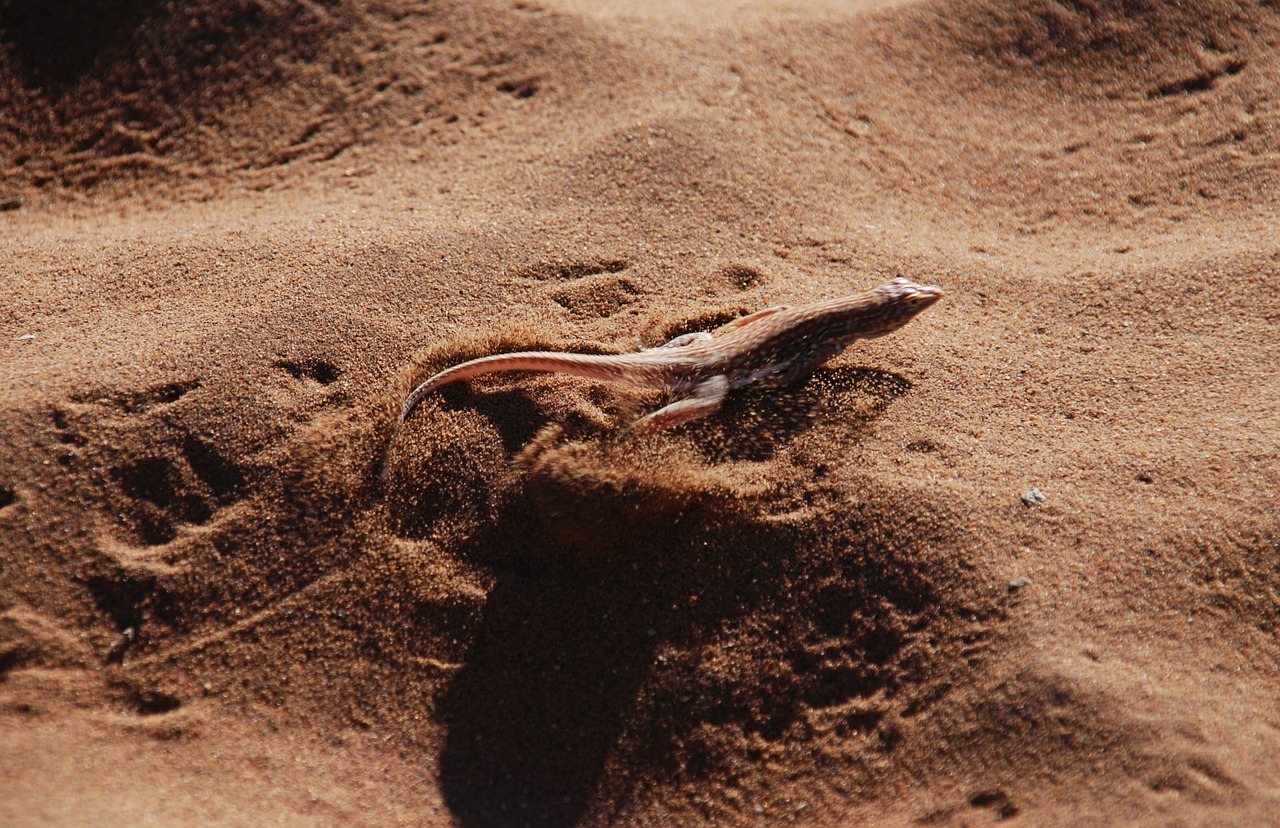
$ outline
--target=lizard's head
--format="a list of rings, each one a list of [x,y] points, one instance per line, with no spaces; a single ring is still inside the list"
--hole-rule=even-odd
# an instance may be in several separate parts
[[[921,312],[936,302],[943,294],[941,287],[920,285],[903,278],[897,278],[875,289],[873,293],[877,295],[880,310],[877,321],[880,330],[873,336],[881,336],[895,331],[903,326]]]

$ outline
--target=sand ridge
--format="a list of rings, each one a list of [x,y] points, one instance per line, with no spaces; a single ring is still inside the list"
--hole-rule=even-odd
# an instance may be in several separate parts
[[[1280,16],[1270,3],[832,3],[608,4],[211,0],[205,4],[101,3],[96,28],[64,7],[0,7],[0,197],[23,198],[0,219],[0,745],[0,823],[209,823],[501,825],[1133,823],[1262,823],[1275,811],[1280,735],[1275,719],[1280,537],[1271,495],[1280,489],[1276,79]],[[797,389],[738,394],[713,420],[640,441],[619,432],[657,398],[567,376],[497,376],[443,389],[414,414],[379,480],[378,464],[404,392],[440,366],[487,351],[537,347],[603,352],[634,350],[765,307],[850,293],[897,276],[944,285],[947,298],[894,336],[861,344]]]

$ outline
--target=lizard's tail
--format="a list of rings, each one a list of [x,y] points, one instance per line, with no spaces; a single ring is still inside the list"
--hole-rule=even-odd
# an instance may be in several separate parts
[[[566,373],[598,380],[630,382],[639,385],[652,385],[628,355],[572,354],[554,354],[535,352],[517,352],[483,357],[462,363],[437,373],[416,387],[405,399],[397,423],[397,431],[427,395],[441,386],[486,373],[524,371]]]
[[[650,387],[662,387],[667,384],[660,378],[652,365],[655,359],[651,352],[645,353],[647,364],[638,364],[633,355],[621,354],[582,354],[535,352],[514,352],[483,357],[464,362],[433,375],[413,389],[405,399],[395,425],[380,462],[378,476],[385,481],[389,470],[390,453],[404,424],[426,397],[439,387],[475,376],[490,373],[523,371],[565,373],[598,380],[621,382]]]
[[[535,371],[573,375],[609,382],[622,382],[659,389],[668,385],[664,372],[656,369],[653,351],[645,352],[643,363],[637,361],[634,354],[573,354],[538,351],[518,351],[510,354],[497,354],[467,361],[446,369],[424,381],[405,398],[378,469],[378,479],[386,480],[390,464],[391,450],[405,423],[426,397],[440,386],[481,375],[510,371]]]

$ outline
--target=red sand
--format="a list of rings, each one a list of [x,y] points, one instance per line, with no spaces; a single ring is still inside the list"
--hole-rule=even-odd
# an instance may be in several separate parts
[[[258,824],[588,825],[961,824],[1262,824],[1280,812],[1280,517],[1280,13],[1274,3],[929,2],[863,11],[825,2],[419,4],[405,0],[204,0],[204,4],[0,2],[0,291],[0,823],[7,825]],[[947,298],[899,333],[855,348],[799,390],[742,394],[712,420],[641,442],[619,439],[620,426],[656,400],[574,378],[508,375],[447,389],[414,416],[382,486],[375,467],[403,392],[438,366],[500,345],[627,350],[766,306],[850,293],[899,275],[944,286]]]

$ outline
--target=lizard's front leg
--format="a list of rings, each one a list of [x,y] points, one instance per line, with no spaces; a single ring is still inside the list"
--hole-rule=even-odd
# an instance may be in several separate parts
[[[704,332],[696,332],[692,333],[687,333],[676,337],[663,344],[646,350],[654,351],[677,348],[712,339],[712,334]]]
[[[670,428],[694,420],[703,418],[713,413],[721,406],[729,390],[729,378],[724,375],[716,375],[695,386],[690,396],[674,402],[643,417],[630,427],[630,432],[642,432]]]
[[[719,336],[741,328],[782,311],[788,310],[790,306],[774,306],[759,310],[731,321],[713,330],[709,336]]]
[[[676,337],[663,344],[647,350],[660,350],[681,347],[699,342],[707,341],[740,328],[784,310],[788,310],[790,306],[775,306],[760,310],[736,319],[717,328],[710,332],[697,332],[684,334]]]

